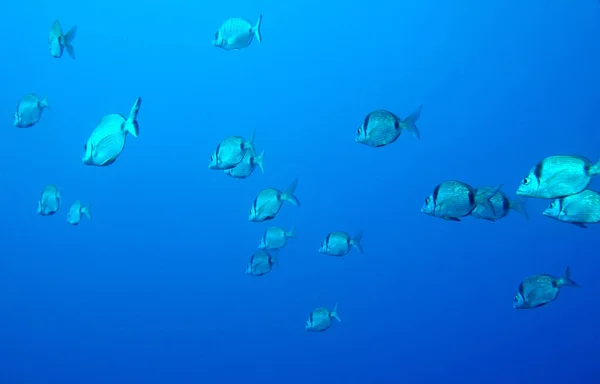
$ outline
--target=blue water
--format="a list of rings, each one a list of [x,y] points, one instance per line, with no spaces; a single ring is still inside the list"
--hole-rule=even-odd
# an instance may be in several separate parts
[[[427,216],[418,209],[440,181],[459,178],[475,186],[503,184],[510,197],[532,165],[547,156],[564,153],[600,158],[598,95],[600,87],[600,7],[594,0],[516,1],[266,1],[39,1],[2,4],[0,80],[2,228],[0,262],[0,383],[330,383],[598,383],[600,379],[600,303],[598,227],[583,229],[541,216],[549,201],[528,200],[529,222],[514,212],[496,223],[466,218],[459,224]],[[109,168],[83,165],[83,145],[102,115],[127,112],[137,96],[142,97],[139,138],[129,137],[124,153]],[[231,134],[249,137],[256,128],[256,150],[265,152],[265,172],[240,181],[206,168],[218,141]],[[391,146],[373,149],[353,142],[356,130],[368,112],[382,107],[405,117],[421,103],[420,140],[404,134]],[[568,264],[581,289],[565,288],[556,302],[532,311],[514,311],[511,301],[522,278],[542,272],[560,276]],[[262,277],[245,276],[246,265],[266,227],[294,225],[299,236],[280,252],[278,269]],[[210,45],[216,30],[228,17],[239,16],[254,21],[263,13],[262,40],[241,51],[225,51]],[[274,222],[250,223],[247,216],[255,195],[265,187],[284,189],[297,176],[300,209],[286,203]],[[323,238],[332,230],[363,231],[364,256],[353,251],[343,258],[327,257],[316,252]],[[16,129],[11,122],[18,98],[30,91],[48,99],[52,107],[32,129]],[[57,18],[65,30],[76,24],[75,58],[52,59],[47,50],[48,29]],[[305,333],[304,324],[312,308],[338,303],[341,321],[322,333]],[[43,217],[34,212],[42,189],[51,182],[60,188],[64,204],[55,216]],[[74,227],[65,222],[67,208],[76,198],[91,204],[93,219]]]

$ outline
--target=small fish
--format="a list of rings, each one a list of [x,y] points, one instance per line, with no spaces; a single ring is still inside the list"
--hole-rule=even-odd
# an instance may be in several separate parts
[[[64,48],[73,59],[75,59],[74,49],[73,48],[72,43],[76,35],[77,27],[78,26],[74,26],[64,35],[61,26],[58,20],[55,20],[52,25],[50,29],[48,40],[48,45],[50,53],[54,58],[58,58],[62,57],[63,52]]]
[[[123,150],[126,142],[126,138],[128,133],[138,138],[139,133],[139,127],[137,118],[141,104],[141,98],[138,97],[135,102],[131,110],[127,119],[122,114],[111,114],[104,117],[102,119],[95,128],[84,146],[85,153],[82,160],[84,164],[96,166],[107,166],[114,163]]]
[[[375,148],[385,146],[395,142],[402,132],[406,130],[410,132],[418,139],[420,138],[420,133],[416,125],[416,122],[420,116],[422,106],[420,106],[409,116],[403,120],[391,112],[384,110],[376,110],[368,114],[362,124],[357,131],[356,142]]]
[[[78,225],[80,221],[83,213],[89,220],[91,220],[91,216],[89,204],[84,206],[78,199],[72,205],[69,210],[67,214],[67,220],[70,224],[74,225]]]
[[[278,265],[277,260],[277,255],[272,255],[262,250],[259,250],[253,254],[248,264],[247,263],[246,274],[249,275],[256,276],[260,276],[264,275],[268,273],[272,270],[273,266]]]
[[[264,175],[263,161],[264,151],[258,156],[256,156],[254,150],[252,149],[246,151],[244,156],[240,162],[232,168],[226,169],[223,171],[228,175],[237,179],[244,179],[250,176],[254,170],[257,165]]]
[[[209,169],[218,170],[227,170],[236,167],[244,158],[248,150],[254,152],[253,142],[255,134],[253,133],[249,141],[246,141],[243,137],[237,136],[231,136],[224,139],[219,143],[215,151],[210,158],[210,162],[208,166]]]
[[[554,199],[576,194],[582,191],[588,187],[593,176],[600,174],[600,162],[593,164],[589,159],[580,156],[558,155],[545,158],[532,168],[528,176],[523,179],[516,193],[520,196],[547,199]]]
[[[259,44],[262,40],[261,31],[260,31],[262,20],[262,13],[254,26],[249,20],[238,18],[231,18],[225,21],[215,34],[215,38],[213,42],[213,46],[219,47],[225,50],[238,50],[249,46],[255,36]]]
[[[421,210],[422,213],[432,216],[454,221],[461,222],[460,217],[468,216],[480,203],[487,210],[493,211],[493,207],[490,200],[500,189],[501,185],[487,192],[478,194],[476,189],[463,182],[454,180],[443,182],[436,187],[431,195],[426,198]]]
[[[14,119],[13,126],[20,128],[27,128],[36,124],[41,118],[44,108],[51,109],[48,103],[47,97],[42,100],[36,95],[32,93],[23,96],[19,102],[15,113],[14,114]]]
[[[347,232],[339,231],[329,233],[323,241],[318,251],[321,253],[332,256],[345,256],[351,249],[353,247],[361,254],[363,254],[363,249],[361,245],[361,242],[363,234],[361,230],[355,237],[351,238]]]
[[[263,236],[260,241],[259,249],[266,250],[277,250],[283,248],[287,243],[288,239],[292,238],[296,239],[295,229],[294,225],[289,232],[284,229],[279,227],[271,227],[266,230]]]
[[[547,209],[543,210],[543,215],[555,219],[559,221],[576,225],[583,228],[587,228],[586,224],[594,224],[600,222],[600,193],[590,190],[585,190],[577,194],[572,195],[554,200]]]
[[[294,194],[297,184],[298,179],[295,179],[289,187],[283,193],[276,189],[270,188],[262,190],[256,197],[250,210],[249,221],[256,222],[260,222],[270,220],[276,217],[282,206],[285,201],[289,202],[296,206],[300,206],[300,202]]]
[[[528,213],[525,207],[526,199],[524,198],[514,200],[510,200],[506,194],[501,191],[499,191],[489,199],[492,209],[490,210],[485,208],[486,205],[478,204],[470,215],[478,219],[483,219],[491,221],[495,221],[504,218],[512,209],[522,215],[527,219],[529,219]],[[495,189],[494,187],[488,186],[480,187],[476,190],[476,200],[480,199],[484,196],[477,196],[478,195],[486,194]]]
[[[52,215],[58,211],[60,206],[61,199],[61,195],[57,187],[53,185],[47,185],[44,189],[38,202],[37,213],[43,216],[47,216]]]
[[[331,327],[332,323],[332,319],[336,318],[338,322],[342,322],[337,312],[338,310],[338,304],[337,302],[332,312],[324,307],[317,308],[312,311],[306,323],[305,328],[306,331],[317,332],[321,332],[326,330]]]
[[[514,298],[513,308],[517,309],[530,309],[540,307],[553,301],[558,297],[560,290],[563,286],[574,287],[581,287],[576,282],[571,279],[570,267],[567,267],[563,276],[559,278],[549,275],[544,274],[531,276],[522,281],[519,286],[518,291]]]

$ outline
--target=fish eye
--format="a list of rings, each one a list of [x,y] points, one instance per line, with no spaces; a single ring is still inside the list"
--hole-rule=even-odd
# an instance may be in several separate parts
[[[428,197],[425,199],[425,204],[429,205],[428,204],[430,203],[431,199],[432,198]]]
[[[357,135],[360,135],[361,131],[361,127],[357,128]]]
[[[523,185],[528,185],[530,181],[531,180],[527,177],[523,179],[522,182]]]
[[[218,30],[215,34],[215,40],[218,40],[219,35]]]

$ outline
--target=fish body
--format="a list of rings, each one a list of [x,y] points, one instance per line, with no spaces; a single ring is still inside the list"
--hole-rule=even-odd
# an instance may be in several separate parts
[[[263,250],[259,250],[253,254],[250,260],[247,265],[246,272],[247,275],[256,276],[260,276],[264,275],[268,273],[272,270],[273,266],[278,265],[277,260],[277,256],[269,253]]]
[[[241,18],[230,18],[224,22],[215,34],[215,38],[213,42],[213,46],[221,48],[225,50],[239,50],[250,45],[255,37],[259,43],[262,41],[261,31],[262,13],[254,26],[249,20]]]
[[[513,200],[509,199],[505,193],[501,191],[497,191],[489,200],[491,207],[486,209],[486,205],[482,204],[478,204],[470,215],[478,219],[483,219],[491,221],[495,221],[506,217],[511,210],[513,210],[523,215],[527,220],[529,217],[525,206],[526,200],[524,198]],[[485,197],[484,195],[489,193],[495,189],[495,187],[488,186],[478,187],[476,193],[476,200],[480,200]]]
[[[295,232],[295,228],[293,225],[290,231],[286,231],[285,229],[278,227],[268,227],[260,241],[259,249],[270,251],[271,250],[277,250],[283,248],[287,243],[288,239],[292,238],[296,238]]]
[[[53,185],[47,185],[44,189],[38,202],[37,213],[43,216],[47,216],[52,215],[58,211],[60,207],[61,195],[57,187]]]
[[[27,128],[36,124],[41,118],[44,108],[51,109],[48,103],[47,97],[42,100],[36,95],[31,93],[25,95],[20,99],[13,117],[14,119],[13,126],[20,128]]]
[[[336,231],[328,234],[322,243],[319,249],[320,253],[332,256],[336,256],[340,257],[345,255],[354,247],[360,254],[364,254],[361,242],[363,234],[362,231],[352,238],[350,236],[347,232],[341,231]]]
[[[325,331],[330,328],[333,322],[332,320],[335,319],[339,322],[342,322],[337,312],[338,310],[338,306],[337,302],[332,312],[328,308],[322,307],[314,309],[310,314],[308,320],[306,321],[305,328],[306,331],[315,332],[321,332]]]
[[[420,116],[422,106],[419,106],[412,114],[405,119],[400,118],[390,111],[384,110],[376,110],[369,113],[357,131],[356,142],[362,144],[372,147],[382,147],[390,144],[396,141],[403,131],[410,131],[418,140],[420,137],[420,133],[416,125],[416,122]]]
[[[565,223],[569,223],[586,229],[587,224],[594,224],[600,222],[600,194],[595,191],[587,189],[577,194],[572,195],[554,200],[543,212],[544,216],[552,218]]]
[[[300,206],[300,202],[294,194],[297,184],[298,179],[295,179],[289,187],[283,192],[273,188],[268,188],[261,191],[256,197],[250,210],[249,221],[256,222],[260,222],[270,220],[276,217],[284,202],[289,202],[296,206]]]
[[[229,136],[221,141],[214,152],[211,156],[208,168],[215,170],[227,170],[236,167],[244,158],[248,150],[254,152],[253,142],[254,138],[254,132],[249,140],[247,142],[243,137],[237,136]]]
[[[450,180],[443,182],[436,187],[431,195],[426,198],[421,210],[421,212],[431,216],[442,218],[446,220],[461,221],[460,218],[470,215],[479,203],[487,210],[494,211],[490,199],[500,190],[501,186],[495,188],[489,191],[477,194],[477,190],[471,186],[463,182],[455,180]]]
[[[518,291],[514,298],[513,308],[517,309],[529,309],[541,307],[555,300],[558,296],[563,286],[576,287],[580,287],[577,283],[571,279],[570,268],[567,267],[563,276],[559,278],[549,275],[543,274],[531,276],[523,280],[518,287]]]
[[[520,196],[547,199],[554,199],[576,194],[588,188],[593,176],[600,174],[600,162],[594,164],[588,159],[581,156],[559,155],[545,158],[533,167],[528,174],[521,182],[516,193]]]
[[[91,134],[84,147],[85,153],[82,160],[84,164],[95,166],[108,166],[115,162],[118,157],[123,151],[126,141],[127,134],[130,134],[137,138],[139,134],[139,127],[137,118],[141,104],[141,98],[137,98],[127,118],[120,114],[111,114],[103,117]]]
[[[67,215],[67,220],[70,224],[74,225],[78,225],[81,219],[83,213],[90,221],[91,219],[91,214],[89,205],[84,205],[78,200],[72,204]]]
[[[246,150],[244,156],[240,162],[232,168],[225,169],[223,172],[230,176],[237,179],[244,179],[249,177],[253,172],[257,165],[264,175],[263,161],[264,151],[258,156],[256,156],[254,150]]]
[[[50,54],[55,58],[59,58],[63,56],[62,55],[65,48],[71,58],[75,59],[74,49],[73,48],[72,43],[76,35],[77,28],[78,27],[74,26],[64,35],[61,26],[58,20],[55,20],[51,26],[48,38],[48,46]]]

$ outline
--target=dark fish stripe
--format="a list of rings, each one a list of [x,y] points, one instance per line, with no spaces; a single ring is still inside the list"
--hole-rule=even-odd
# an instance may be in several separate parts
[[[534,175],[537,179],[539,183],[542,179],[543,169],[543,162],[544,161],[540,162],[535,166],[534,173]]]
[[[518,291],[525,300],[524,289],[524,284],[525,283],[521,282],[518,288]]]
[[[330,242],[331,234],[332,233],[328,234],[325,240],[326,248],[327,251],[330,247]]]
[[[471,188],[467,188],[467,196],[469,204],[473,206],[475,203],[475,193]]]
[[[370,112],[365,118],[363,124],[363,131],[365,139],[367,135],[368,124],[369,126],[369,121],[371,117],[371,116]]]
[[[508,212],[510,209],[510,201],[507,197],[503,196],[503,199],[502,203],[503,211],[502,213]],[[492,206],[493,208],[493,205]]]
[[[394,122],[394,127],[395,131],[396,131],[400,130],[400,123],[398,119],[395,119]]]
[[[220,160],[220,149],[221,145],[220,142],[217,146],[215,153],[216,160],[216,164],[217,166],[219,165],[221,161]]]
[[[434,209],[437,206],[438,198],[441,185],[440,183],[434,190],[433,193],[433,201]]]

